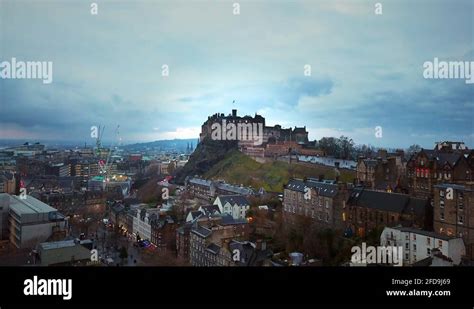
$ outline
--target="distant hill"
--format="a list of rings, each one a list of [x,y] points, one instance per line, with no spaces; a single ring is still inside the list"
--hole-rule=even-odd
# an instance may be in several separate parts
[[[197,144],[198,138],[194,139],[181,139],[165,140],[161,140],[150,142],[130,144],[122,146],[120,147],[122,148],[130,150],[155,149],[160,150],[177,150],[182,151],[186,150],[188,144],[193,146],[195,148]]]
[[[299,178],[312,177],[317,178],[321,175],[324,175],[325,179],[335,179],[335,168],[320,165],[301,163],[288,163],[280,161],[265,163],[259,163],[247,156],[236,150],[234,150],[227,153],[224,159],[220,160],[217,164],[213,165],[203,176],[208,179],[222,179],[229,183],[247,186],[251,186],[256,189],[263,187],[265,190],[275,192],[282,192],[284,186],[291,177]],[[356,172],[340,169],[340,180],[344,182],[352,182]]]

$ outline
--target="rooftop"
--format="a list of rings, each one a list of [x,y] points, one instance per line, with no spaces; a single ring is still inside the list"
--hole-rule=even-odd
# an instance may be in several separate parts
[[[26,199],[22,199],[18,196],[10,195],[10,208],[14,210],[19,214],[27,214],[46,213],[55,212],[58,211],[54,208],[29,195],[26,195]]]

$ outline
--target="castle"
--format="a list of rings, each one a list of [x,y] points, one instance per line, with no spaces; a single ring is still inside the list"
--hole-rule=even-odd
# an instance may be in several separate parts
[[[274,156],[285,155],[296,151],[302,153],[310,151],[310,149],[307,149],[310,144],[306,127],[283,128],[279,125],[271,126],[266,126],[264,117],[257,114],[253,117],[247,115],[242,117],[237,115],[237,110],[233,109],[231,114],[225,115],[222,113],[217,113],[209,117],[203,124],[201,128],[200,141],[206,138],[211,138],[213,131],[213,125],[224,123],[228,124],[261,127],[263,128],[263,136],[261,145],[256,145],[250,140],[238,140],[238,144],[239,150],[248,155],[254,157]]]

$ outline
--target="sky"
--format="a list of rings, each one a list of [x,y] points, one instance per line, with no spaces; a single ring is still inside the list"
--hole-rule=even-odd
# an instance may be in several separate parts
[[[0,139],[61,140],[94,143],[90,135],[92,126],[105,125],[104,140],[117,140],[116,126],[123,144],[177,138],[198,138],[202,123],[213,113],[230,113],[234,107],[240,115],[264,115],[267,125],[279,124],[285,127],[306,126],[311,141],[326,136],[349,136],[358,144],[368,144],[378,147],[406,147],[415,143],[431,149],[436,141],[447,140],[465,141],[469,148],[474,148],[474,84],[467,84],[461,79],[424,79],[423,64],[436,58],[448,61],[474,61],[474,2],[470,0],[379,1],[382,5],[382,14],[375,14],[375,1],[283,1],[279,0],[227,1],[222,0],[152,1],[97,1],[97,15],[91,14],[91,1],[0,0],[0,61],[51,61],[53,65],[53,82],[47,85],[38,79],[0,79]],[[163,64],[169,67],[169,76],[162,76]],[[305,75],[305,65],[311,65],[311,76]],[[376,127],[382,127],[382,136],[375,137]],[[235,14],[235,3],[239,4],[240,14]]]

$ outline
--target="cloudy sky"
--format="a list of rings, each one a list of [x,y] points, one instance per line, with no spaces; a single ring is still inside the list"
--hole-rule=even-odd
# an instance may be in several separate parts
[[[235,107],[242,114],[262,114],[269,125],[280,124],[285,127],[306,126],[312,139],[328,136],[350,135],[357,143],[368,143],[375,146],[406,147],[414,143],[430,148],[436,140],[462,140],[474,148],[474,86],[459,79],[439,80],[423,79],[423,63],[435,59],[454,61],[474,61],[474,5],[472,1],[382,1],[382,15],[375,15],[375,1],[293,1],[267,0],[240,1],[240,15],[233,15],[235,1],[176,1],[98,1],[98,15],[91,15],[91,1],[21,1],[0,0],[0,60],[53,61],[53,83],[44,85],[40,80],[0,79],[0,139],[69,140],[92,143],[90,128],[94,125],[106,125],[105,138],[113,141],[113,128],[120,124],[120,134],[124,143],[174,138],[197,138],[203,121],[216,112],[228,113]],[[376,126],[382,126],[382,138],[375,138]],[[162,67],[167,64],[170,76],[162,77]],[[304,67],[311,64],[311,76],[304,76]]]

